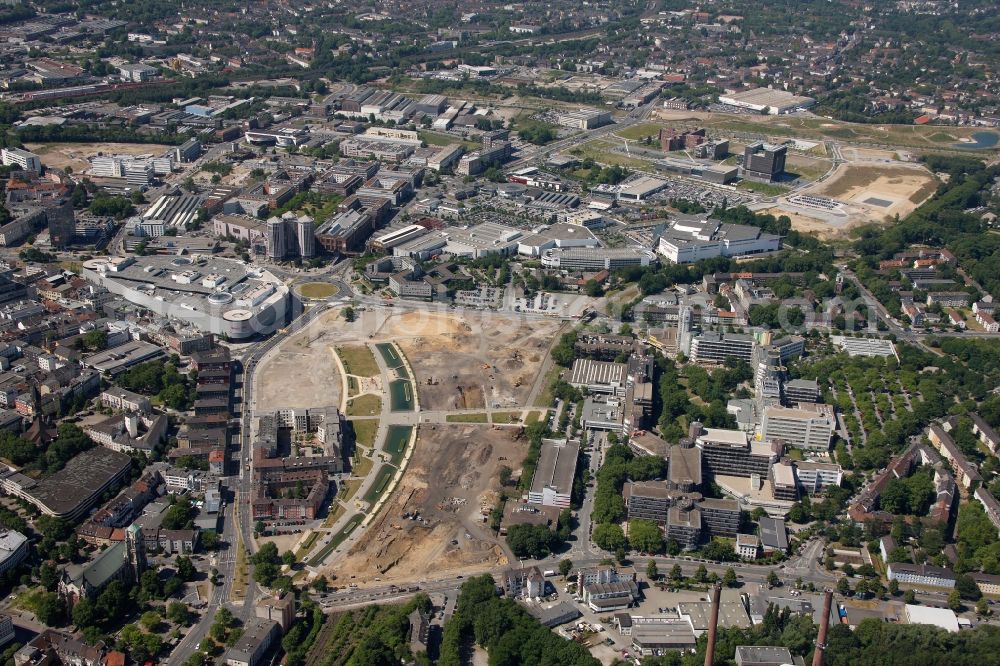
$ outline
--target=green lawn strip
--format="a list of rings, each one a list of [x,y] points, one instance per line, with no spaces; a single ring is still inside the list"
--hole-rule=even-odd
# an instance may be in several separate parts
[[[446,421],[454,423],[488,423],[488,415],[485,413],[472,413],[468,414],[454,414],[446,415]]]

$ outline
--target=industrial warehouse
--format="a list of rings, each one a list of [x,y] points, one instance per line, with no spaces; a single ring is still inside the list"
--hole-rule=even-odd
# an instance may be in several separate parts
[[[815,105],[816,101],[814,98],[792,94],[784,91],[767,88],[757,88],[719,96],[719,103],[736,107],[771,114],[785,114],[809,108]]]

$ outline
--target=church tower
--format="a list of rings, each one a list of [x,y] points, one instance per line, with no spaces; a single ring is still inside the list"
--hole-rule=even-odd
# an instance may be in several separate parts
[[[141,529],[138,525],[132,524],[126,529],[126,565],[129,570],[133,582],[138,583],[141,575],[146,567],[145,545]]]

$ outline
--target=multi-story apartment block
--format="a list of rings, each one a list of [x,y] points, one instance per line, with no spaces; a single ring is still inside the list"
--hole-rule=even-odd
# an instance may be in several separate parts
[[[712,332],[705,332],[693,338],[691,344],[691,356],[694,361],[701,363],[721,363],[730,357],[749,362],[751,361],[754,345],[754,341],[751,336],[742,334],[728,334]]]
[[[956,576],[951,570],[935,566],[922,564],[918,565],[894,562],[888,565],[888,578],[902,583],[945,588],[954,588],[956,583]]]

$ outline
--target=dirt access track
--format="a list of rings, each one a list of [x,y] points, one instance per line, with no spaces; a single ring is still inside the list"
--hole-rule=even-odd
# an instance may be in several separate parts
[[[421,411],[484,408],[489,401],[490,407],[525,407],[529,392],[547,352],[562,325],[560,321],[530,320],[486,313],[441,314],[416,311],[390,317],[374,337],[394,340],[406,356],[415,374]]]
[[[416,581],[445,572],[460,575],[507,564],[507,559],[482,517],[497,503],[498,471],[502,465],[516,466],[527,452],[528,441],[516,428],[493,429],[487,425],[454,424],[420,427],[413,457],[400,483],[378,517],[342,559],[330,565],[325,573],[330,577],[336,575],[335,585],[374,583],[377,576],[383,581]],[[419,515],[417,520],[405,518],[406,513]]]

